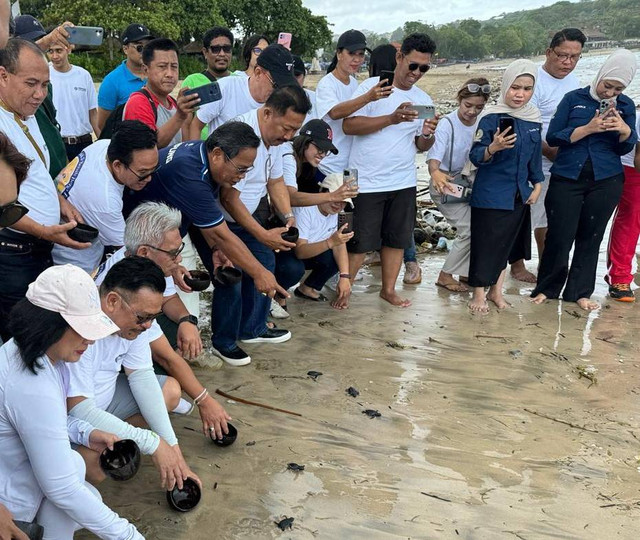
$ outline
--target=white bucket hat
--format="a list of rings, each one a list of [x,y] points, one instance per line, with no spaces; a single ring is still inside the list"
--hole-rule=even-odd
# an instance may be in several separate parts
[[[119,331],[119,327],[102,311],[97,287],[89,275],[81,269],[68,263],[67,265],[49,267],[39,275],[34,282],[29,285],[26,297],[32,304],[47,310],[59,313],[71,327],[84,339],[93,341],[101,339]]]

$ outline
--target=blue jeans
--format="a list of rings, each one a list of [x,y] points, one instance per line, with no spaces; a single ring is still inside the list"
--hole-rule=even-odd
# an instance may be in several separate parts
[[[266,323],[270,308],[271,298],[263,295],[255,288],[253,280],[249,275],[243,272],[242,281],[234,286],[215,286],[212,304],[212,345],[219,350],[230,350],[236,347],[237,339],[250,339],[262,335],[267,329]],[[273,251],[247,232],[240,226],[234,223],[228,223],[230,230],[242,240],[254,256],[268,271],[275,272],[275,256]]]
[[[404,250],[404,263],[413,262],[417,262],[417,252],[416,248],[415,239],[412,232],[411,239],[411,247]]]
[[[278,282],[283,288],[288,289],[300,281],[304,273],[305,269],[311,270],[311,272],[305,281],[304,285],[319,291],[331,277],[339,271],[332,250],[329,249],[312,258],[300,260],[296,257],[293,251],[276,253],[276,270],[275,275]]]

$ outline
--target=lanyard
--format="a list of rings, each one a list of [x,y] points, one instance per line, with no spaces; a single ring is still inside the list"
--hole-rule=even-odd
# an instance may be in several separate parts
[[[46,160],[42,151],[30,132],[28,125],[24,124],[18,114],[13,111],[0,99],[0,107],[9,112],[13,114],[14,119],[30,142],[38,154],[44,165],[46,169],[47,167]]]

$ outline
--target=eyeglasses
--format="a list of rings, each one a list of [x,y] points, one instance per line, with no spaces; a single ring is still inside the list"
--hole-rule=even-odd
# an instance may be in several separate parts
[[[569,60],[573,63],[577,62],[581,57],[582,59],[582,54],[576,54],[572,55],[568,54],[560,54],[555,51],[555,49],[551,49],[552,51],[561,62],[565,62]]]
[[[227,160],[233,165],[236,170],[238,174],[243,175],[247,174],[249,171],[253,170],[254,166],[253,165],[248,167],[238,167],[232,159],[231,156],[230,158],[226,152],[224,154]]]
[[[328,151],[326,150],[321,149],[319,146],[312,141],[310,141],[310,144],[315,148],[317,152],[321,157],[325,157],[328,153]]]
[[[185,246],[185,242],[182,242],[180,247],[172,250],[166,250],[147,244],[141,244],[141,245],[163,253],[169,256],[173,261],[180,255],[183,250]]]
[[[161,310],[159,313],[153,314],[142,315],[135,311],[130,304],[126,300],[123,295],[119,294],[118,295],[122,301],[127,307],[132,314],[136,317],[136,325],[143,325],[153,321],[158,317],[164,313]]]
[[[479,93],[480,91],[485,94],[489,95],[491,92],[491,88],[490,84],[485,84],[481,85],[473,83],[469,84],[467,84],[466,87],[470,93]]]
[[[253,53],[257,56],[259,56],[263,50],[262,48],[258,47],[254,47],[252,50]]]
[[[418,68],[421,73],[426,73],[431,68],[430,64],[420,64],[416,62],[412,62],[408,64],[408,67],[409,71],[414,71],[418,70]]]
[[[22,205],[17,199],[4,205],[0,205],[0,228],[8,227],[14,224],[30,211],[29,209],[23,205]]]
[[[230,45],[215,45],[209,47],[210,52],[214,54],[218,54],[221,52],[228,54],[232,51],[232,46]]]
[[[271,83],[273,88],[277,88],[277,85],[268,72],[265,71],[265,74]]]
[[[141,181],[145,180],[151,176],[159,169],[159,165],[157,166],[151,171],[143,175],[141,175],[132,170],[128,165],[125,165],[125,169],[126,168],[132,173]]]

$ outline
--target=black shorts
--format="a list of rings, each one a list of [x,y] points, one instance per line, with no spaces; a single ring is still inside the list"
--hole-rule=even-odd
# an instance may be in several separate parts
[[[416,187],[411,187],[400,190],[374,193],[363,193],[354,198],[354,237],[347,245],[349,251],[355,253],[363,253],[378,250],[382,247],[401,249],[406,249],[411,246],[416,214]]]

